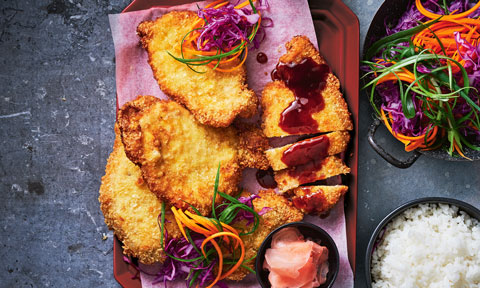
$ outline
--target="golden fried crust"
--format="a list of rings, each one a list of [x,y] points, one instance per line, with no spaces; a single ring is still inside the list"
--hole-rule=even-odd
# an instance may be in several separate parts
[[[99,197],[100,206],[105,218],[105,222],[123,244],[124,254],[138,258],[141,263],[150,264],[158,261],[162,262],[165,256],[162,250],[160,240],[160,229],[157,223],[157,219],[161,212],[161,206],[162,202],[148,189],[142,178],[140,169],[126,157],[122,142],[121,142],[119,129],[115,125],[115,132],[116,136],[112,153],[111,153],[107,163],[105,174],[102,178],[102,183],[100,188]],[[169,237],[177,238],[181,235],[172,214],[166,214],[166,228]]]
[[[142,174],[150,190],[167,203],[181,209],[188,209],[188,203],[194,206],[204,215],[208,215],[211,210],[215,179],[218,165],[221,165],[220,172],[219,191],[229,194],[236,193],[241,175],[237,149],[238,141],[235,129],[231,128],[215,128],[203,125],[197,122],[189,111],[176,102],[160,100],[150,96],[139,96],[136,100],[126,103],[119,111],[118,120],[122,134],[122,138],[128,158],[141,167]],[[222,201],[218,196],[217,201]]]
[[[265,170],[269,168],[270,166],[265,154],[265,151],[269,148],[269,144],[268,140],[263,133],[262,130],[253,125],[244,125],[241,127],[239,127],[239,153],[240,163],[239,163],[241,167],[255,168]]]
[[[289,190],[297,187],[303,184],[307,184],[307,183],[325,179],[334,176],[341,174],[345,174],[350,173],[350,168],[345,165],[342,160],[334,156],[330,156],[322,160],[322,166],[317,170],[312,172],[315,176],[315,180],[306,182],[302,179],[289,175],[289,169],[285,169],[280,171],[276,171],[274,177],[278,185],[279,192],[283,193]]]
[[[294,195],[292,199],[294,203],[296,198],[302,197],[314,194],[319,193],[325,197],[326,201],[323,207],[315,207],[317,213],[322,213],[326,212],[332,208],[348,190],[348,186],[342,185],[329,186],[325,186],[319,185],[321,186],[304,186],[296,188],[292,191]],[[300,208],[304,213],[306,212]]]
[[[137,33],[141,37],[141,41],[149,56],[149,63],[152,68],[155,77],[163,91],[176,101],[184,105],[190,110],[197,120],[204,124],[216,127],[228,127],[238,114],[242,117],[252,117],[257,111],[258,100],[254,92],[246,86],[246,71],[244,66],[231,72],[219,72],[205,66],[193,66],[196,70],[206,73],[196,73],[170,56],[167,51],[180,58],[180,44],[183,38],[191,29],[198,18],[195,12],[188,11],[172,11],[153,21],[144,21],[137,28]]]
[[[335,131],[352,130],[353,127],[347,105],[340,91],[340,84],[338,78],[330,72],[326,80],[326,86],[322,92],[325,106],[323,110],[313,113],[312,117],[318,124],[318,133]],[[263,111],[263,128],[264,132],[267,137],[274,137],[287,136],[291,134],[282,130],[279,125],[281,114],[295,99],[294,93],[287,87],[283,81],[275,81],[267,84],[262,93],[261,104]],[[304,59],[310,57],[316,62],[320,64],[325,64],[325,61],[306,36],[295,36],[291,41],[286,44],[287,53],[280,57],[280,62],[285,63],[293,62],[298,63]]]
[[[335,155],[342,152],[346,150],[350,137],[349,133],[344,131],[338,131],[330,133],[324,135],[315,137],[307,140],[300,141],[296,143],[287,145],[281,147],[270,149],[265,151],[266,156],[273,170],[276,171],[288,168],[288,166],[282,161],[282,157],[285,150],[289,149],[292,145],[299,144],[312,139],[319,137],[328,137],[329,140],[328,155]]]
[[[308,58],[312,58],[316,63],[321,64],[327,64],[324,58],[320,55],[318,51],[310,41],[308,37],[301,35],[295,36],[288,42],[285,45],[287,53],[280,57],[279,62],[286,63],[300,63],[303,59]]]
[[[280,226],[287,223],[299,221],[303,220],[303,213],[284,197],[275,193],[274,190],[261,190],[258,195],[261,197],[253,200],[253,204],[255,211],[260,212],[265,206],[272,209],[260,217],[260,223],[257,229],[253,234],[242,236],[245,245],[246,252],[245,259],[249,259],[256,256],[257,252],[265,238],[274,230]],[[249,271],[243,268],[240,268],[227,278],[231,280],[242,280],[245,276],[249,274]],[[254,270],[255,260],[253,260],[245,265]]]

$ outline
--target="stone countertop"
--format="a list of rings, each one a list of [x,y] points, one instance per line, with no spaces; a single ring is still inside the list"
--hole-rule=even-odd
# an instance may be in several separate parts
[[[1,287],[119,287],[112,275],[113,266],[112,255],[113,236],[104,223],[97,198],[101,178],[113,141],[113,126],[115,118],[115,61],[107,14],[119,13],[130,1],[113,1],[69,0],[18,1],[6,0],[0,2],[0,48],[2,52],[0,71],[0,183],[2,200],[0,204],[0,270]],[[444,196],[460,199],[480,207],[480,162],[448,162],[422,157],[411,168],[404,170],[394,168],[374,153],[367,143],[366,134],[373,114],[363,94],[360,107],[358,214],[356,287],[364,287],[364,254],[369,237],[380,220],[396,207],[409,200],[427,196]],[[359,16],[362,43],[372,17],[383,1],[344,0],[346,4]],[[378,135],[379,142],[401,152],[401,147],[382,128]]]

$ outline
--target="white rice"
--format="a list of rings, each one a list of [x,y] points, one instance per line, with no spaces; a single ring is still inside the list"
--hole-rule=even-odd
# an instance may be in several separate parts
[[[389,287],[393,288],[422,287],[448,288],[455,287],[480,287],[480,225],[478,221],[454,206],[441,204],[423,204],[407,210],[387,225],[383,242],[377,247],[372,256],[372,266],[371,271],[373,283],[372,287]]]

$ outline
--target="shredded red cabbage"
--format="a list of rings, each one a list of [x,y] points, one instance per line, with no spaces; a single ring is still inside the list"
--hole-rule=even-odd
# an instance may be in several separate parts
[[[401,16],[396,25],[392,27],[387,24],[388,19],[385,19],[385,24],[387,35],[389,35],[405,30],[418,26],[418,22],[424,22],[430,19],[420,13],[416,7],[415,3],[416,2],[412,0],[409,5],[407,11]],[[448,8],[449,11],[459,10],[455,13],[460,13],[468,10],[476,4],[468,0],[457,0],[451,2]],[[422,3],[423,7],[427,10],[436,14],[443,15],[445,14],[444,8],[439,5],[438,1],[430,0]],[[480,16],[480,10],[477,10],[468,16],[468,18],[475,18]]]
[[[197,39],[197,50],[208,51],[218,49],[223,52],[228,50],[244,41],[250,42],[248,38],[254,27],[258,22],[260,15],[254,12],[250,8],[235,9],[232,3],[217,9],[213,8],[207,8],[199,9],[197,14],[201,18],[205,19],[207,23],[200,29],[200,35]],[[264,28],[273,26],[272,20],[268,18],[262,18],[262,24],[252,42],[256,49],[265,36]],[[260,11],[268,9],[268,1],[259,1],[256,9]]]
[[[464,68],[466,69],[469,77],[470,85],[480,91],[480,46],[476,47],[461,37],[460,33],[454,31],[454,34],[458,52],[461,58],[465,60]],[[472,108],[464,99],[458,99],[453,111],[454,115],[465,115],[471,112]],[[463,136],[475,140],[475,142],[480,142],[480,131],[470,126],[466,126],[459,129]],[[479,97],[474,93],[470,93],[470,97],[478,106],[479,102]],[[467,121],[466,125],[470,125],[470,121]]]
[[[254,221],[254,214],[245,210],[240,210],[235,219],[234,222],[238,221],[245,220],[247,221],[247,225],[251,225]],[[253,194],[247,197],[240,197],[239,196],[238,201],[250,207],[251,208],[253,208],[253,202],[252,204],[253,199],[259,198],[261,197],[255,194]],[[263,207],[261,211],[257,213],[257,214],[261,216],[268,212],[269,211],[273,209],[269,207]]]
[[[215,267],[216,261],[211,261],[209,265],[204,265],[201,259],[193,262],[188,262],[178,261],[172,258],[167,257],[161,269],[152,283],[158,283],[163,282],[166,288],[167,286],[167,281],[173,281],[179,279],[185,279],[187,288],[193,276],[193,272],[196,271],[201,270],[196,282],[201,288],[214,280],[215,276],[211,271]],[[192,244],[188,242],[185,238],[179,238],[177,239],[173,238],[169,240],[165,246],[165,252],[177,258],[184,259],[193,259],[201,256],[194,248]],[[198,247],[200,247],[205,237],[193,231],[191,235],[194,244]],[[213,247],[209,242],[204,248],[207,250]],[[226,287],[224,283],[218,284],[216,285],[224,285]]]
[[[386,112],[390,112],[392,116],[392,131],[409,136],[415,136],[422,135],[427,127],[422,126],[424,116],[422,112],[421,104],[413,93],[413,101],[416,113],[414,117],[410,119],[406,118],[403,113],[398,87],[395,83],[389,81],[376,86],[376,90],[383,102],[382,107]],[[454,33],[457,49],[463,60],[466,60],[465,68],[469,77],[470,85],[480,91],[480,46],[476,47],[461,37],[460,33],[456,32]],[[392,27],[385,22],[386,34],[389,35],[418,26],[419,21],[423,22],[430,19],[419,12],[415,5],[415,1],[412,0],[406,12],[401,16],[396,25]],[[460,13],[469,9],[476,5],[468,0],[457,0],[450,2],[448,9],[450,11],[459,10],[455,13]],[[471,106],[464,100],[459,98],[453,112],[458,115],[466,115],[472,110]],[[460,129],[463,135],[476,142],[480,142],[480,132],[469,125]],[[421,4],[428,10],[436,14],[443,15],[445,11],[435,0],[430,0]],[[427,67],[418,64],[417,69],[420,73],[429,73],[433,67]],[[475,18],[480,16],[480,9],[467,16],[470,18]],[[479,104],[479,97],[473,93],[469,96],[475,103]],[[454,75],[458,83],[462,83],[462,78],[460,72]]]
[[[386,113],[390,112],[392,119],[392,131],[405,135],[414,136],[424,135],[426,127],[421,126],[424,116],[421,109],[421,104],[413,92],[412,97],[416,113],[414,117],[409,119],[404,116],[401,103],[399,90],[395,83],[391,81],[388,81],[377,85],[377,92],[382,96],[383,102],[381,107]]]
[[[153,282],[154,284],[163,282],[167,288],[167,281],[173,281],[181,279],[185,279],[187,288],[192,279],[194,271],[201,270],[195,283],[202,287],[214,280],[215,276],[212,272],[217,262],[212,260],[208,265],[204,265],[201,260],[190,262],[179,261],[171,257],[167,257],[161,268]],[[194,248],[194,246],[183,237],[177,239],[173,238],[167,241],[164,248],[166,253],[177,258],[184,259],[194,259],[201,256]],[[247,225],[251,225],[254,220],[254,215],[250,212],[241,209],[232,222],[247,220]],[[252,200],[261,197],[253,194],[247,197],[239,197],[238,201],[252,208],[253,208]],[[196,247],[200,247],[205,238],[203,235],[191,231],[191,237]],[[139,272],[148,273],[144,271],[127,257],[124,256],[124,260],[136,269],[137,273],[134,277],[138,277]],[[268,207],[264,207],[258,214],[263,215],[272,209]],[[227,288],[229,287],[222,281],[215,283],[221,288]],[[214,247],[208,242],[205,247],[206,251]],[[165,239],[168,239],[167,231],[165,231]],[[223,209],[219,209],[218,214]]]

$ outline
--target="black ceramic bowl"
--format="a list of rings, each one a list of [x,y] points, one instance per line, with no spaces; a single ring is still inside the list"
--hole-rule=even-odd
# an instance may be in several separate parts
[[[283,228],[290,227],[294,227],[298,229],[305,239],[309,239],[318,243],[323,246],[327,247],[329,254],[328,263],[329,261],[329,270],[327,276],[327,281],[319,287],[322,288],[331,288],[337,276],[339,269],[339,257],[338,250],[335,243],[328,233],[321,228],[313,224],[306,222],[293,222],[280,226],[268,235],[263,242],[257,254],[255,266],[256,276],[259,283],[263,288],[270,288],[271,285],[268,279],[269,272],[263,269],[263,265],[265,257],[265,253],[268,248],[270,248],[273,235]]]
[[[369,27],[364,43],[362,59],[365,59],[365,54],[369,47],[376,41],[386,36],[385,24],[396,24],[399,19],[409,6],[410,3],[415,3],[411,0],[385,0],[375,15]],[[418,149],[412,152],[412,156],[406,160],[399,160],[386,151],[375,139],[374,134],[381,122],[377,120],[371,124],[368,137],[369,143],[376,152],[389,163],[399,168],[408,168],[422,155],[449,161],[466,161],[466,159],[462,157],[452,157],[444,149],[430,150],[422,150]],[[480,160],[480,151],[476,151],[465,147],[464,154],[472,160]],[[374,99],[376,106],[380,106],[381,103],[380,96],[375,92]],[[365,80],[363,84],[367,84]]]
[[[476,219],[480,221],[480,210],[471,205],[461,201],[455,199],[440,197],[429,197],[427,198],[422,198],[408,202],[402,205],[394,210],[383,219],[378,225],[373,233],[368,244],[365,260],[365,271],[366,275],[367,287],[372,287],[372,280],[370,271],[371,269],[371,258],[374,250],[377,245],[382,241],[384,236],[383,232],[386,227],[393,219],[401,214],[406,210],[413,207],[417,206],[420,204],[434,203],[441,204],[448,204],[453,205],[459,207],[459,210],[466,212],[471,217]]]

